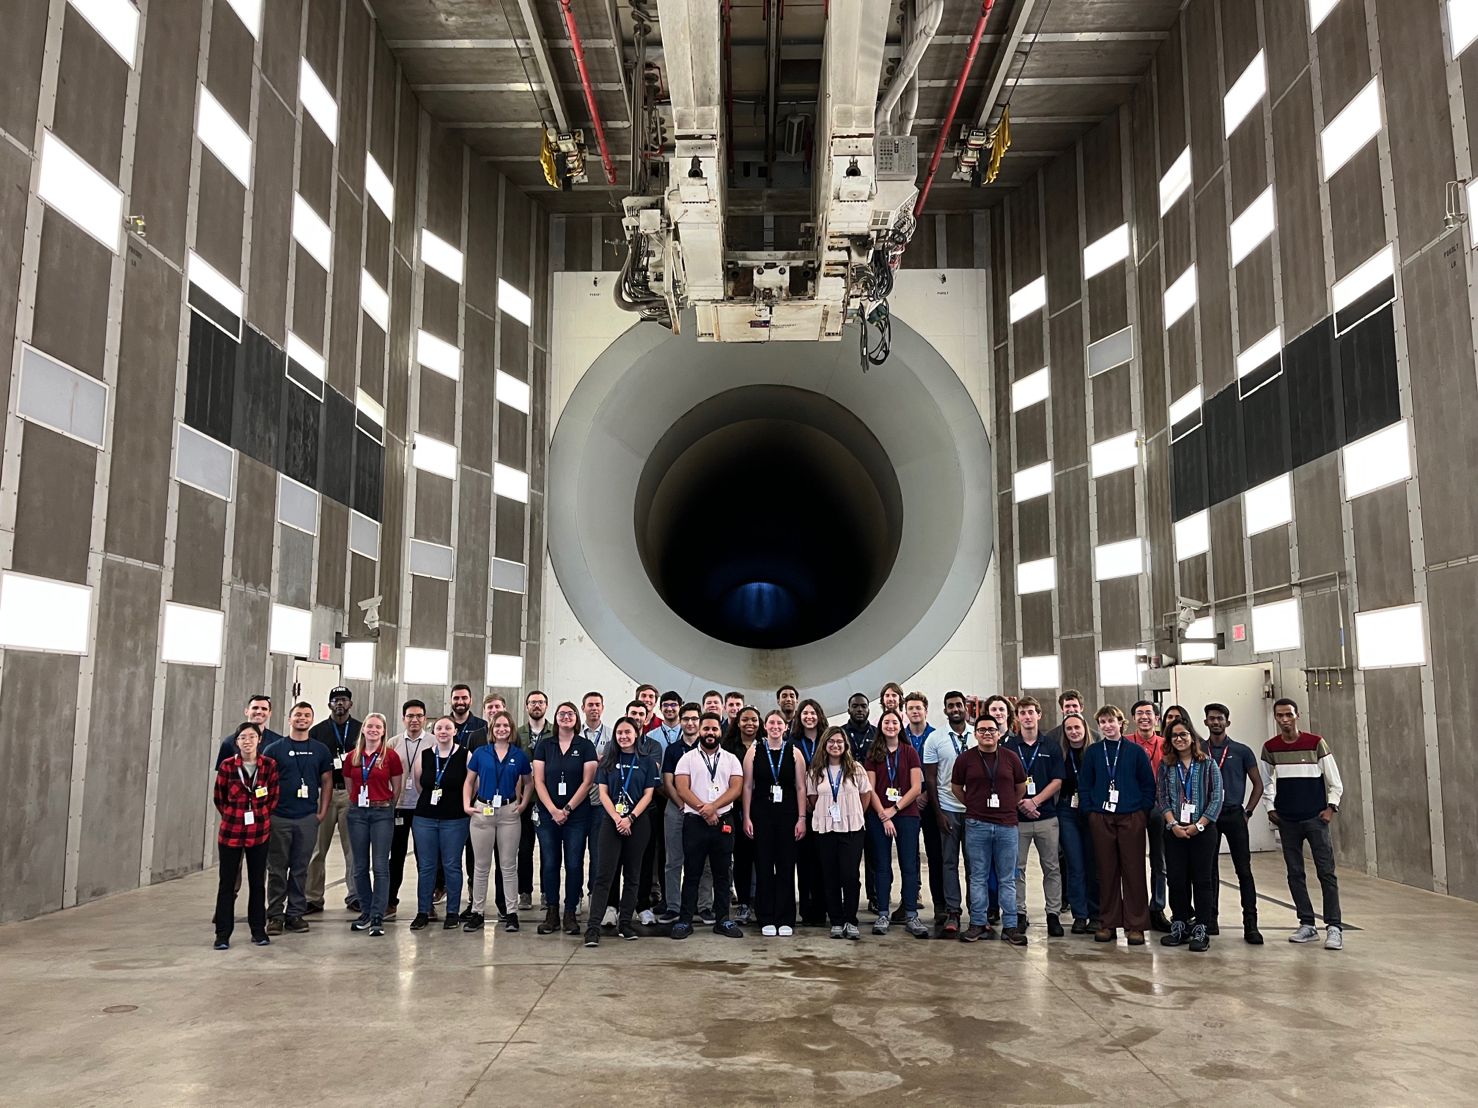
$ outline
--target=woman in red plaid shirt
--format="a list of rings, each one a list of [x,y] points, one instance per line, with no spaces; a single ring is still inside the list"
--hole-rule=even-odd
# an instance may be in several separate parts
[[[248,722],[238,725],[234,736],[239,753],[225,759],[218,767],[213,800],[220,814],[218,838],[219,860],[219,886],[214,921],[216,930],[215,949],[226,950],[233,930],[237,882],[244,857],[247,870],[248,898],[248,920],[254,945],[267,946],[270,941],[266,933],[266,868],[271,815],[279,799],[279,771],[274,759],[257,755],[262,737],[258,725]]]

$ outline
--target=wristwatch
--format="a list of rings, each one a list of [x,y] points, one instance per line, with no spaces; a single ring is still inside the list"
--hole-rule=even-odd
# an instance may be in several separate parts
[[[1333,812],[1338,813],[1339,809],[1338,805],[1334,804],[1328,804],[1327,807]]]

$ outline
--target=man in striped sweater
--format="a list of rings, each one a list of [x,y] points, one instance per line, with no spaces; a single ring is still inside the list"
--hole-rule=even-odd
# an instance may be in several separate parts
[[[1278,733],[1264,744],[1261,754],[1267,797],[1271,802],[1268,818],[1280,831],[1290,890],[1298,913],[1299,926],[1289,941],[1302,944],[1318,939],[1315,918],[1307,887],[1303,853],[1304,842],[1308,842],[1323,895],[1323,915],[1327,926],[1325,949],[1342,950],[1342,927],[1337,876],[1329,826],[1337,811],[1343,790],[1339,771],[1329,746],[1321,736],[1298,729],[1298,705],[1291,698],[1279,698],[1273,706]]]

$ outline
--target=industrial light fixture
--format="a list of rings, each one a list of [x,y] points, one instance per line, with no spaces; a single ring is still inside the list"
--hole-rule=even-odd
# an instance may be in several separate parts
[[[1326,125],[1321,134],[1321,146],[1323,179],[1327,181],[1378,133],[1382,125],[1380,96],[1377,78],[1373,77],[1355,97]]]
[[[1139,458],[1138,437],[1137,432],[1131,431],[1093,444],[1090,453],[1090,467],[1091,477],[1096,478],[1133,468],[1138,464]]]
[[[1193,307],[1197,299],[1197,265],[1193,262],[1163,293],[1163,308],[1164,326],[1167,330]]]
[[[429,229],[423,228],[421,234],[421,254],[423,262],[429,267],[441,273],[460,286],[463,282],[464,266],[464,256],[462,251],[433,233]]]
[[[1128,257],[1130,244],[1128,225],[1124,223],[1087,246],[1083,255],[1084,279],[1089,278],[1107,269]]]
[[[387,219],[393,219],[394,199],[394,188],[390,180],[374,157],[367,153],[365,181],[367,193]]]
[[[252,141],[246,132],[206,88],[202,83],[199,88],[196,124],[196,133],[202,143],[243,186],[251,188]]]
[[[528,503],[529,489],[528,473],[500,463],[494,463],[493,472],[493,494],[524,503]]]
[[[1292,522],[1292,502],[1291,479],[1289,474],[1283,474],[1242,493],[1246,533],[1250,537]]]
[[[406,647],[403,656],[403,680],[409,684],[444,685],[448,682],[449,664],[449,652],[444,649],[410,647]]]
[[[1027,595],[1054,590],[1056,586],[1055,557],[1049,557],[1017,564],[1016,591],[1018,595]]]
[[[375,642],[365,641],[345,641],[342,646],[341,678],[345,680],[370,681],[374,679]]]
[[[1016,472],[1013,477],[1013,500],[1018,503],[1048,494],[1051,490],[1053,478],[1050,462],[1045,462]]]
[[[523,682],[523,661],[520,655],[490,654],[486,658],[485,679],[486,686],[494,688],[520,688]]]
[[[1098,545],[1094,550],[1095,581],[1102,581],[1138,575],[1144,570],[1144,544],[1140,538]]]
[[[1060,661],[1057,655],[1022,657],[1019,662],[1020,684],[1023,689],[1057,689],[1060,685]]]
[[[1426,665],[1427,659],[1426,640],[1422,606],[1420,603],[1354,613],[1357,665],[1362,669],[1388,668]]]
[[[1136,649],[1102,650],[1098,654],[1099,684],[1104,687],[1118,687],[1129,688],[1138,686],[1140,675],[1140,660]]]
[[[424,330],[418,330],[415,351],[417,363],[453,380],[460,379],[461,355],[457,347]]]
[[[311,611],[275,603],[271,607],[269,626],[269,652],[307,657],[311,640]]]
[[[1270,184],[1231,224],[1230,237],[1231,265],[1236,266],[1273,233],[1276,220],[1273,189]]]
[[[1205,509],[1174,523],[1173,530],[1176,559],[1181,561],[1209,551],[1209,514]]]
[[[388,333],[389,300],[387,292],[366,270],[362,270],[360,300],[362,309],[382,330]]]
[[[356,409],[367,416],[382,429],[385,424],[385,409],[382,405],[362,389],[356,389]]]
[[[328,274],[332,268],[332,232],[327,224],[301,194],[295,194],[292,217],[292,237]]]
[[[123,211],[123,193],[47,129],[43,133],[37,194],[42,201],[114,253],[119,253]]]
[[[90,634],[92,589],[88,586],[6,571],[0,574],[0,647],[80,655],[88,654]]]
[[[1408,421],[1403,419],[1347,445],[1342,449],[1345,495],[1347,501],[1385,487],[1408,480],[1412,474]]]
[[[1327,16],[1339,2],[1339,0],[1309,0],[1310,24],[1311,32],[1319,27]]]
[[[138,8],[129,0],[70,0],[71,5],[98,33],[103,39],[124,61],[132,70],[136,54],[140,14]]]
[[[1187,145],[1162,177],[1159,184],[1160,214],[1163,218],[1180,197],[1188,190],[1191,183],[1191,156],[1189,144]]]
[[[527,383],[516,378],[502,370],[497,370],[495,377],[495,396],[498,402],[506,404],[525,414],[530,414],[530,389]]]
[[[1050,394],[1050,372],[1048,367],[1044,367],[1012,383],[1011,388],[1011,405],[1013,413],[1047,399]]]
[[[1267,77],[1264,51],[1259,51],[1230,88],[1224,98],[1224,135],[1229,138],[1262,98],[1267,91]]]
[[[161,644],[161,660],[170,663],[219,667],[222,663],[224,612],[166,601]]]
[[[259,39],[260,35],[263,0],[225,0],[230,8],[234,10],[248,31],[254,39]]]
[[[415,468],[450,479],[455,479],[457,470],[457,451],[455,446],[445,443],[419,432],[415,432],[413,439],[412,461]]]
[[[1298,649],[1302,646],[1299,603],[1296,598],[1253,606],[1251,615],[1253,647],[1254,653],[1272,653]]]
[[[241,289],[193,251],[187,253],[187,278],[190,284],[194,285],[233,315],[240,317],[244,309],[244,295]]]
[[[452,580],[455,560],[452,548],[446,545],[411,538],[407,561],[408,571],[413,575],[445,580]]]
[[[493,590],[519,594],[526,592],[526,579],[527,571],[524,563],[494,556],[491,560],[490,577],[490,586]]]
[[[357,511],[350,510],[349,544],[351,551],[364,557],[377,561],[379,557],[380,524]]]
[[[1447,0],[1446,6],[1448,15],[1452,57],[1457,59],[1478,36],[1478,5],[1468,0]]]
[[[300,75],[299,98],[302,106],[332,144],[337,143],[338,108],[334,98],[305,58],[300,63]]]
[[[317,535],[319,496],[315,490],[282,474],[278,474],[278,496],[277,519],[279,523],[309,535]]]
[[[1009,302],[1009,322],[1015,323],[1041,309],[1046,304],[1046,288],[1044,276],[1040,276],[1010,295]]]
[[[531,324],[532,306],[530,297],[516,288],[500,277],[498,283],[497,304],[499,308],[527,326]]]
[[[1355,326],[1394,300],[1395,253],[1393,244],[1389,243],[1331,287],[1331,296],[1336,334],[1341,334]],[[1380,298],[1379,303],[1358,303],[1369,292],[1386,281],[1392,281],[1390,296]]]
[[[319,379],[323,381],[326,377],[325,359],[318,352],[314,350],[302,339],[293,332],[287,332],[286,351],[288,358]]]

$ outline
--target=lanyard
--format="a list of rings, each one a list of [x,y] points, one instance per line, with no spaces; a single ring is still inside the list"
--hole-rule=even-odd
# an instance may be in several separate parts
[[[502,788],[501,781],[506,764],[512,759],[513,747],[510,742],[508,754],[504,759],[500,760],[496,754],[495,748],[492,754],[492,758],[494,762],[494,795],[502,794]]]
[[[977,747],[979,754],[980,763],[990,778],[990,791],[993,796],[996,792],[996,771],[998,767],[999,757],[998,752],[991,763],[986,762],[986,754]]]
[[[342,754],[346,751],[347,745],[348,726],[347,721],[342,731],[341,731],[337,722],[330,720],[336,736],[336,753]]]
[[[958,735],[950,730],[949,735],[956,757],[962,753],[964,746],[964,736]]]
[[[361,761],[362,786],[367,787],[368,782],[378,760],[380,756],[380,750],[375,753],[366,760]]]
[[[634,754],[631,762],[625,768],[622,774],[620,791],[623,797],[630,801],[629,783],[639,762],[639,757]],[[619,773],[623,768],[618,759],[616,768]]]
[[[806,764],[809,765],[813,757],[816,743],[810,740],[802,733],[797,738],[804,756]]]
[[[718,753],[714,754],[712,762],[710,762],[708,756],[700,750],[700,757],[710,776],[711,782],[716,782],[720,758]]]
[[[455,752],[455,746],[453,752],[449,754],[444,761],[438,752],[434,747],[432,751],[437,767],[435,778],[435,786],[440,787],[445,770]]]
[[[1230,741],[1224,743],[1221,755],[1218,761],[1218,769],[1224,769],[1225,762],[1230,752]]]
[[[1113,740],[1114,749],[1112,761],[1109,760],[1109,740],[1105,740],[1104,744],[1105,760],[1108,771],[1109,781],[1116,785],[1116,773],[1120,752],[1119,743],[1124,740]]]
[[[260,771],[260,762],[254,769],[249,779],[245,773],[244,764],[238,763],[238,776],[247,792],[249,799],[254,793],[254,784]]]
[[[1073,768],[1075,778],[1081,775],[1081,754],[1075,750],[1070,748],[1068,756],[1069,760]]]
[[[898,762],[901,756],[901,744],[900,748],[894,752],[891,758],[885,753],[885,765],[888,777],[888,783],[890,787],[896,787]]]
[[[1036,758],[1040,751],[1041,743],[1040,738],[1038,742],[1031,744],[1031,757],[1028,759],[1024,759],[1024,769],[1027,776],[1031,777],[1032,767]],[[1018,745],[1023,746],[1028,745],[1023,741]]]
[[[472,725],[473,717],[469,714],[469,718],[460,725],[454,739],[454,744],[460,745],[467,730]]]
[[[1192,802],[1190,783],[1192,778],[1192,770],[1177,762],[1176,769],[1180,780],[1181,790],[1186,803]]]
[[[764,746],[766,757],[772,771],[772,780],[775,785],[781,785],[781,770],[789,743],[782,743],[782,747],[777,751],[773,751],[766,742]]]
[[[842,778],[841,766],[837,766],[834,774],[829,766],[827,770],[828,779],[834,804],[838,803],[839,791]]]

